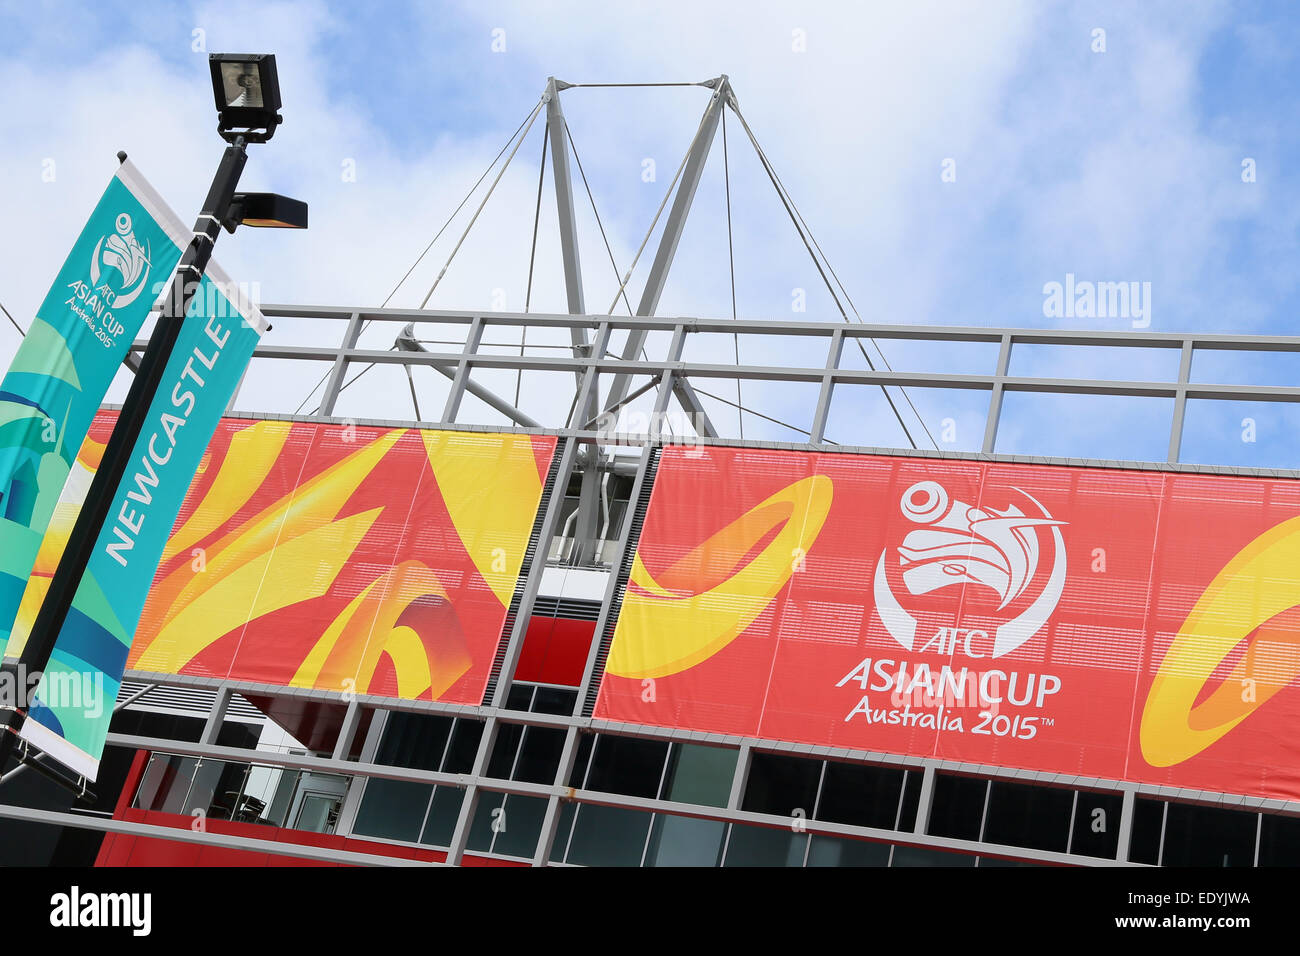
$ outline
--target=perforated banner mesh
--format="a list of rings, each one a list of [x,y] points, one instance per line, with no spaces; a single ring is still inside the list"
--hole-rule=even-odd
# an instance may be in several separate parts
[[[539,436],[228,419],[221,422],[187,494],[162,558],[127,659],[128,669],[405,698],[480,704],[534,523],[556,439]],[[48,537],[23,603],[26,614],[34,614],[76,514],[73,507]],[[101,414],[79,456],[80,467],[93,472],[113,418]]]
[[[787,451],[671,447],[663,455],[597,703],[596,717],[761,738],[1244,794],[1300,798],[1300,748],[1291,732],[1300,710],[1300,481]]]

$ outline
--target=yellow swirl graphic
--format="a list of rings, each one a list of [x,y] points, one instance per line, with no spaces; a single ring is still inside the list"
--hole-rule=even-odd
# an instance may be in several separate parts
[[[1293,611],[1300,603],[1300,520],[1298,516],[1278,525],[1253,540],[1224,567],[1204,591],[1171,644],[1149,692],[1141,720],[1140,743],[1143,756],[1151,766],[1166,767],[1183,762],[1215,743],[1300,674],[1300,635]],[[1196,702],[1214,670],[1247,639],[1246,653],[1236,666],[1200,704]]]
[[[779,491],[701,543],[655,578],[637,553],[606,667],[608,673],[627,678],[662,677],[685,670],[715,655],[754,622],[772,602],[819,535],[832,503],[833,485],[828,477],[817,475],[800,480]],[[780,528],[760,553],[749,559],[750,552],[768,533]]]

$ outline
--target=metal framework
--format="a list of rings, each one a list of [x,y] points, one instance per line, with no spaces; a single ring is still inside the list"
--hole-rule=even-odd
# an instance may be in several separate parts
[[[297,417],[259,410],[255,417],[451,428],[497,428],[554,434],[560,438],[553,488],[563,490],[575,475],[599,467],[602,451],[618,445],[638,446],[631,503],[648,494],[656,447],[675,442],[937,457],[1300,477],[1300,472],[1186,464],[1177,461],[1186,400],[1300,402],[1300,388],[1191,382],[1192,361],[1197,351],[1300,352],[1300,337],[883,326],[680,318],[540,315],[270,306],[267,316],[335,322],[344,330],[337,347],[262,345],[256,356],[273,361],[263,371],[274,376],[277,360],[311,360],[331,369],[320,415]],[[353,701],[333,757],[294,756],[215,746],[215,733],[235,692],[338,701],[334,693],[132,671],[127,678],[152,684],[211,688],[216,694],[204,737],[198,744],[111,734],[109,744],[224,761],[255,761],[259,764],[459,787],[467,793],[448,850],[449,863],[461,861],[482,794],[501,793],[546,798],[547,806],[533,864],[547,864],[564,804],[571,801],[755,825],[789,826],[789,819],[739,809],[750,758],[758,750],[907,767],[923,774],[915,829],[905,832],[805,821],[806,832],[1049,863],[1124,865],[1138,795],[1300,816],[1300,803],[885,754],[624,724],[594,719],[584,710],[602,676],[602,647],[611,633],[635,540],[633,508],[624,515],[596,626],[596,634],[572,714],[558,715],[506,709],[506,697],[547,565],[545,557],[559,529],[563,493],[554,493],[538,519],[539,544],[521,572],[500,675],[483,707],[362,697]],[[931,836],[926,831],[935,774],[941,770],[984,777],[1122,793],[1119,858],[1113,861]],[[1101,462],[1004,455],[995,452],[1003,396],[1008,392],[1156,396],[1174,399],[1168,462]],[[722,378],[751,382],[802,382],[817,385],[816,402],[804,410],[810,441],[800,443],[744,441],[725,435],[668,436],[652,413],[649,432],[622,431],[605,383],[619,376],[648,379],[640,397],[662,417],[682,383]],[[987,391],[988,417],[980,453],[841,447],[826,442],[825,430],[838,385],[851,384]],[[732,747],[739,752],[728,807],[703,807],[567,787],[581,734],[609,733]],[[411,770],[374,763],[376,732],[359,761],[347,761],[360,707],[472,717],[484,725],[472,772],[463,775]],[[566,421],[491,426],[457,420],[463,396],[474,393],[473,371],[481,368],[556,372],[576,375],[580,386]],[[434,368],[451,382],[443,417],[435,421],[351,419],[331,415],[351,367],[370,363]],[[1018,377],[1009,374],[1012,351],[1021,344],[1175,350],[1180,355],[1178,380],[1163,382]],[[985,375],[851,370],[838,365],[847,339],[860,338],[997,344],[996,366]],[[828,356],[821,366],[742,366],[682,360],[690,336],[715,333],[822,339]],[[554,783],[536,784],[487,777],[488,763],[501,728],[511,724],[564,729],[565,741]],[[464,342],[461,351],[432,352],[363,350],[355,343],[362,322],[410,326],[432,339]],[[668,343],[652,357],[627,359],[611,354],[611,338],[620,333],[668,333]],[[83,815],[61,815],[58,823],[187,840],[189,832],[117,823]],[[492,353],[493,333],[526,329],[536,349],[521,355]],[[548,338],[571,338],[573,355],[540,354]],[[350,826],[361,793],[354,784],[340,826]],[[599,420],[578,421],[594,396],[602,396]],[[311,855],[343,862],[382,862],[318,850]],[[200,842],[242,847],[242,841],[206,833]],[[500,399],[487,404],[511,418],[510,403]],[[278,851],[304,855],[296,845],[282,843]],[[20,812],[0,807],[0,817]]]
[[[483,794],[504,792],[547,800],[533,864],[548,863],[567,801],[749,824],[789,827],[790,819],[740,810],[753,753],[765,751],[893,765],[922,774],[915,826],[903,832],[803,820],[805,832],[1050,863],[1126,865],[1138,795],[1300,816],[1300,802],[1266,799],[618,723],[589,716],[639,531],[635,513],[650,491],[658,446],[672,442],[1148,469],[1300,477],[1300,471],[1184,463],[1180,456],[1188,400],[1300,403],[1300,387],[1201,383],[1191,379],[1196,354],[1229,351],[1300,353],[1300,338],[1180,333],[1074,331],[674,317],[655,314],[724,110],[740,113],[726,75],[696,85],[713,91],[670,191],[672,203],[634,315],[590,314],[585,304],[565,119],[559,93],[575,85],[551,77],[543,93],[568,314],[286,306],[263,307],[271,320],[300,320],[312,343],[259,345],[243,389],[265,376],[280,382],[287,363],[316,362],[325,376],[318,412],[304,416],[262,406],[252,417],[339,423],[510,430],[557,435],[559,445],[550,499],[536,521],[537,546],[521,570],[497,676],[482,707],[361,696],[349,701],[338,743],[328,758],[217,747],[216,735],[236,693],[342,702],[332,692],[130,671],[126,679],[166,687],[204,688],[214,697],[199,743],[110,734],[108,744],[160,753],[348,775],[352,780],[337,832],[350,832],[366,780],[373,778],[454,786],[466,792],[447,851],[449,864],[461,862]],[[506,705],[528,622],[539,597],[570,481],[580,480],[576,539],[590,542],[600,506],[598,478],[616,446],[632,446],[639,454],[616,459],[634,477],[630,503],[616,532],[591,650],[570,714],[512,711]],[[936,774],[941,771],[1122,793],[1118,856],[1114,861],[932,836],[927,831]],[[1148,462],[1063,459],[998,453],[998,435],[1007,393],[1112,396],[1172,399],[1166,457]],[[568,787],[582,735],[607,733],[735,747],[738,757],[726,807],[707,807]],[[988,394],[979,449],[956,451],[836,444],[828,431],[837,409],[861,416],[858,388],[880,388],[888,396],[912,388]],[[484,727],[470,773],[456,774],[412,770],[375,763],[384,713],[422,712],[480,719]],[[1064,354],[1096,346],[1178,353],[1178,375],[1164,382],[1011,375],[1017,346],[1061,346]],[[405,860],[67,814],[0,806],[1,817],[354,863],[403,864]],[[488,777],[488,763],[502,727],[512,725],[560,729],[566,734],[554,781],[545,785]],[[868,342],[995,347],[992,366],[959,373],[852,368],[845,365],[846,345],[865,355]],[[801,436],[794,442],[744,440],[707,390],[713,380],[740,382],[750,399],[775,383],[802,386],[807,397],[768,410],[744,409]],[[381,415],[340,412],[349,385],[372,367],[401,366],[409,385],[415,419],[395,413],[402,392],[380,396]],[[565,384],[547,394],[573,395],[565,413],[547,419],[536,402],[506,399],[484,380],[495,373],[540,374]],[[733,337],[749,356],[774,347],[783,364],[737,364],[709,336]],[[358,760],[350,760],[363,707],[377,712]],[[427,367],[447,390],[421,399],[414,374]],[[377,327],[373,340],[394,342],[391,350],[360,346],[362,334]],[[465,412],[470,395],[500,419]],[[579,549],[577,564],[595,566],[593,548]],[[789,358],[802,352],[816,357],[801,364]]]
[[[807,441],[778,446],[850,450],[827,440],[826,426],[837,401],[837,387],[853,385],[988,393],[986,422],[980,452],[919,451],[942,456],[1237,473],[1300,476],[1300,469],[1254,469],[1179,461],[1188,400],[1300,403],[1300,386],[1194,383],[1191,372],[1195,355],[1214,352],[1300,353],[1300,337],[1188,333],[1102,332],[956,326],[901,326],[762,320],[355,309],[350,308],[266,306],[267,316],[342,323],[345,331],[338,347],[261,344],[254,358],[322,362],[331,368],[318,419],[333,416],[350,367],[357,365],[429,367],[452,381],[441,418],[406,423],[441,427],[492,424],[462,421],[459,413],[464,396],[472,393],[502,415],[508,425],[600,443],[637,444],[662,439],[662,421],[653,421],[646,433],[621,429],[616,412],[630,405],[628,393],[620,394],[620,383],[642,376],[649,381],[631,396],[651,395],[653,408],[664,415],[674,397],[697,393],[707,380],[737,380],[743,383],[799,383],[817,386],[816,400],[798,410],[802,418],[788,427],[807,434]],[[1173,399],[1167,456],[1162,462],[1106,461],[1003,455],[996,451],[1005,395],[1015,392]],[[1016,376],[1009,373],[1015,346],[1044,345],[1083,349],[1099,347],[1175,352],[1180,356],[1178,376],[1168,381]],[[996,365],[983,374],[849,369],[841,365],[847,340],[997,345]],[[580,383],[567,418],[545,421],[523,412],[472,379],[476,370],[491,370],[575,373]],[[817,364],[771,366],[683,360],[693,336],[738,335],[742,340],[824,341],[825,361]],[[356,347],[361,323],[409,326],[438,340],[463,342],[462,351],[385,351]],[[666,333],[668,345],[643,359],[623,358],[609,353],[611,339],[619,333],[643,347],[648,334]],[[683,437],[706,444],[740,441],[717,420],[695,418],[692,407],[683,407],[684,421],[708,426]],[[552,344],[556,333],[593,333],[594,342],[573,346],[573,355],[556,355]],[[493,331],[516,337],[523,329],[536,344],[523,355],[488,351],[519,343],[492,339]],[[604,397],[595,419],[579,414],[595,395]],[[909,448],[856,446],[853,450],[908,454]],[[404,419],[367,417],[371,421],[396,424]],[[270,417],[289,417],[269,408],[258,413]]]

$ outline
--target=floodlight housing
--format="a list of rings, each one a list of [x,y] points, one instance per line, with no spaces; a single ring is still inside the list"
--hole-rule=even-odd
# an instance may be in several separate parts
[[[213,54],[209,57],[215,104],[219,115],[218,133],[230,143],[241,137],[247,142],[264,142],[270,139],[277,125],[282,122],[280,92],[274,54]]]

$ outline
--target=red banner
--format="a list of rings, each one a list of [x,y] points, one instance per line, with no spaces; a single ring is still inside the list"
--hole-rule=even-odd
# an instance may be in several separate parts
[[[529,540],[557,439],[550,436],[226,419],[221,422],[190,487],[156,573],[126,666],[135,671],[200,676],[339,692],[479,704],[482,698]],[[20,623],[35,617],[81,501],[74,497],[60,504],[23,600]],[[75,488],[85,492],[111,429],[112,415],[100,414],[78,456]]]
[[[1300,481],[1107,469],[766,450],[670,447],[664,450],[596,708],[596,717],[654,725],[1249,795],[1300,799],[1300,761],[1290,733],[1300,710]]]

